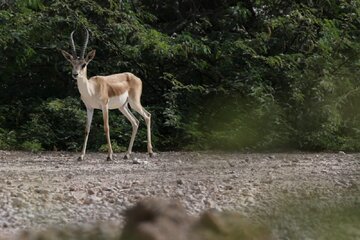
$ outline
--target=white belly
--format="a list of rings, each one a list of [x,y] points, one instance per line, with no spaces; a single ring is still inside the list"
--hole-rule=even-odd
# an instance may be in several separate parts
[[[126,92],[119,96],[109,98],[109,109],[118,109],[123,106],[126,102],[128,97],[128,92]],[[81,98],[86,106],[95,109],[101,109],[101,103],[100,99],[97,98],[84,96],[82,94]]]
[[[126,102],[128,97],[128,92],[126,92],[119,96],[113,97],[112,96],[109,100],[109,109],[118,109],[123,106]]]

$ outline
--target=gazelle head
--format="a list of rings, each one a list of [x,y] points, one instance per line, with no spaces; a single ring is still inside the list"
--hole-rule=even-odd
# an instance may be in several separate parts
[[[76,49],[73,37],[74,31],[70,34],[70,41],[72,48],[72,54],[70,54],[62,49],[61,51],[66,60],[68,60],[71,64],[73,68],[72,69],[72,76],[74,79],[86,77],[87,73],[87,66],[90,61],[95,57],[96,50],[93,50],[89,52],[85,58],[84,57],[88,42],[89,38],[89,33],[87,29],[85,27],[86,33],[86,35],[83,47],[79,58],[77,55]]]

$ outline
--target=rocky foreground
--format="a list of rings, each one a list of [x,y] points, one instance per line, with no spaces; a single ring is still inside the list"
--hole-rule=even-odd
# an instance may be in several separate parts
[[[280,154],[201,153],[173,152],[161,153],[151,160],[144,154],[135,154],[131,160],[122,160],[122,155],[118,155],[114,162],[105,162],[106,154],[89,153],[83,162],[75,162],[77,155],[73,153],[51,152],[34,154],[23,152],[13,152],[1,151],[0,156],[0,235],[4,238],[16,238],[25,230],[36,231],[47,228],[76,226],[85,227],[93,225],[112,226],[110,232],[115,229],[120,230],[124,224],[125,210],[133,206],[140,200],[150,197],[175,200],[179,201],[190,216],[199,216],[201,212],[212,209],[218,212],[231,211],[270,229],[272,238],[311,239],[321,230],[316,230],[317,224],[331,228],[343,224],[347,227],[339,229],[340,234],[348,233],[347,239],[360,239],[360,230],[353,224],[360,223],[360,199],[360,154],[346,154],[342,152],[334,154],[308,154],[302,153]],[[308,220],[316,218],[316,223],[307,224]],[[322,218],[334,220],[322,224]]]

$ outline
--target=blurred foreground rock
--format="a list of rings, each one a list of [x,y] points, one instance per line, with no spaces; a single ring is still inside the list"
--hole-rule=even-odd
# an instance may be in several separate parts
[[[29,231],[22,234],[18,239],[23,240],[37,240],[84,239],[100,239],[141,240],[232,240],[266,240],[271,239],[270,231],[261,225],[251,222],[237,214],[229,214],[208,211],[204,213],[198,218],[188,215],[185,209],[176,201],[168,201],[160,199],[146,199],[139,202],[133,207],[125,211],[126,223],[121,234],[120,226],[107,226],[103,224],[90,227],[76,227],[54,228],[43,231],[36,232]]]
[[[136,206],[127,210],[125,215],[126,221],[121,240],[163,240],[167,239],[178,240],[184,240],[188,239],[188,233],[195,220],[187,214],[184,208],[176,201],[167,201],[159,199],[148,199],[139,202]]]
[[[126,214],[127,222],[123,230],[123,234],[120,240],[217,240],[225,239],[228,240],[263,240],[270,239],[270,232],[266,228],[250,222],[244,218],[237,214],[227,214],[208,211],[203,213],[198,219],[188,215],[183,207],[179,203],[156,199],[148,199],[138,203],[136,206],[128,210]]]

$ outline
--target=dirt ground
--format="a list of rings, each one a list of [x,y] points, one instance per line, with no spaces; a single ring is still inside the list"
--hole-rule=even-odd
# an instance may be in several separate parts
[[[131,160],[122,160],[122,154],[116,154],[114,162],[105,162],[106,155],[99,153],[88,153],[84,162],[76,162],[78,153],[52,152],[36,153],[0,151],[0,237],[12,237],[24,229],[74,224],[84,224],[107,221],[123,224],[123,210],[146,197],[160,197],[180,200],[188,212],[195,215],[204,210],[212,208],[222,211],[227,210],[235,211],[250,216],[263,215],[272,210],[279,201],[279,196],[288,195],[300,199],[310,198],[315,194],[327,197],[333,201],[344,202],[349,198],[360,192],[360,154],[330,153],[311,154],[307,153],[248,153],[170,152],[159,153],[155,158],[149,159],[146,154],[136,153]]]

